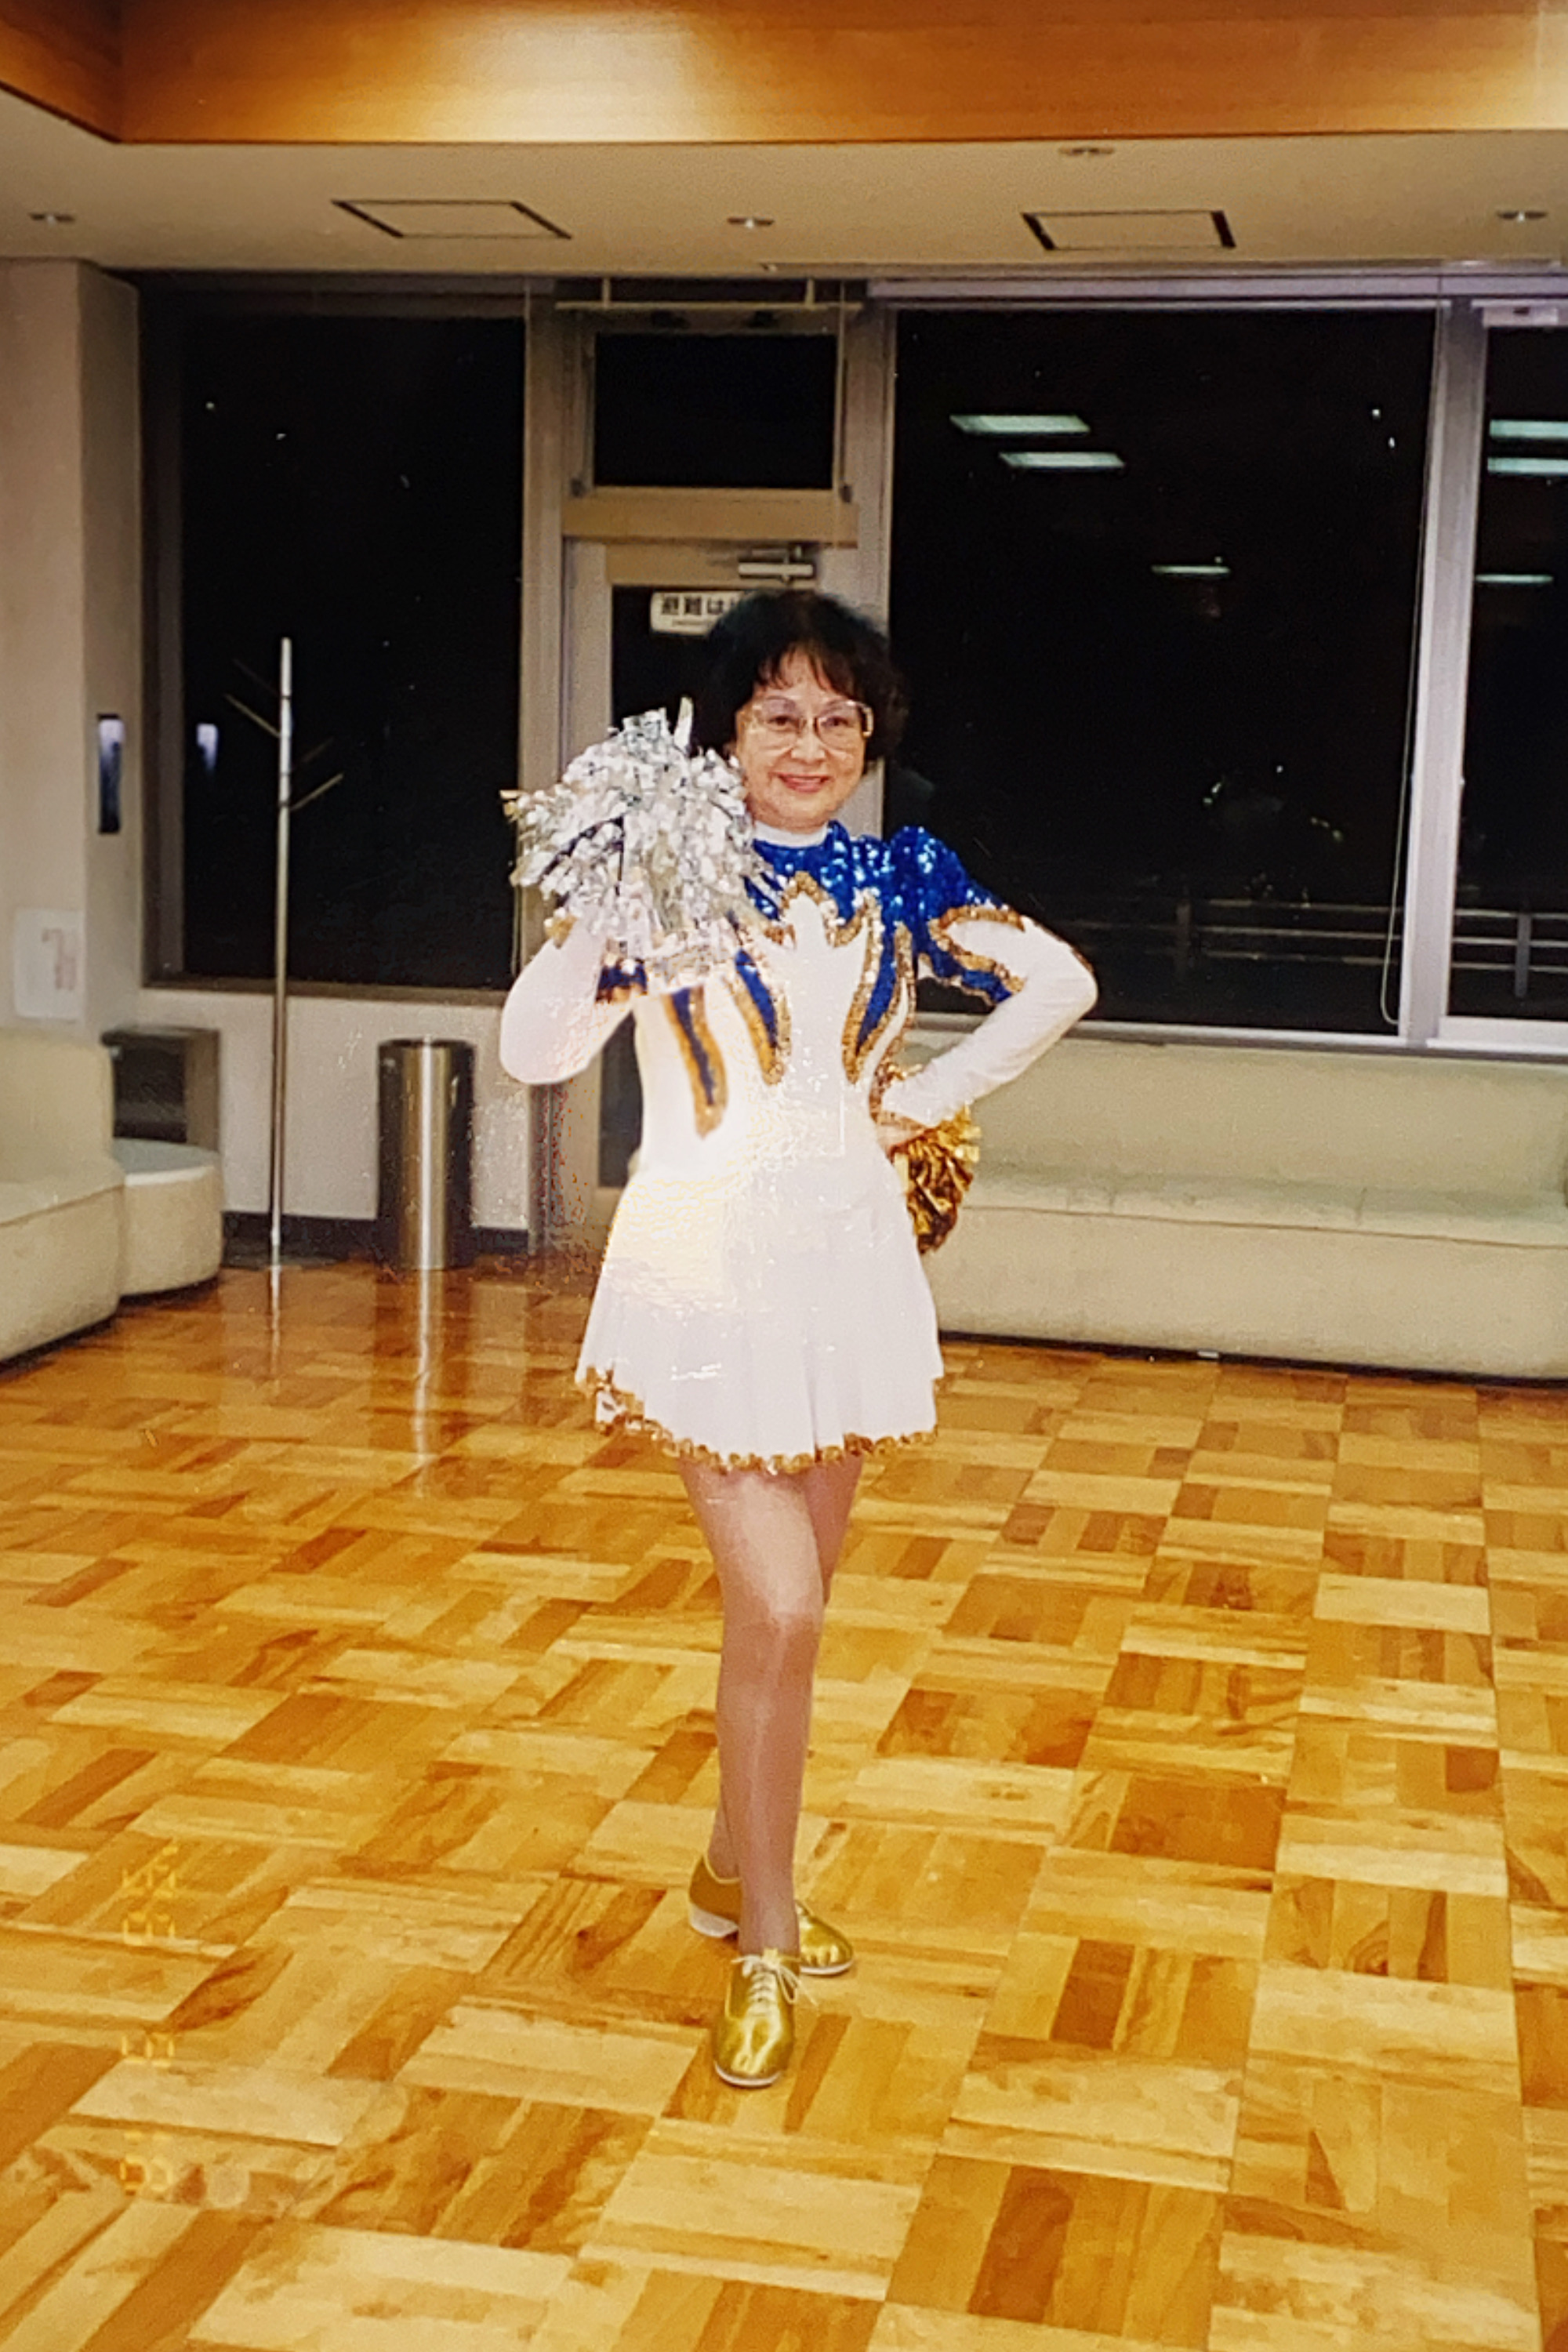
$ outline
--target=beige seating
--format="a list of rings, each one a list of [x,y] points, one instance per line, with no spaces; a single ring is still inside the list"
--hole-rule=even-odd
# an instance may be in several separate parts
[[[984,1137],[981,1171],[952,1240],[927,1262],[943,1328],[961,1332],[1507,1376],[1568,1376],[1568,1069],[1551,1066],[1387,1054],[1127,1042],[1076,1036],[977,1109]]]
[[[0,1361],[105,1320],[123,1296],[184,1286],[216,1274],[222,1258],[222,1186],[217,1155],[193,1147],[112,1139],[112,1065],[104,1048],[43,1030],[0,1029]]]
[[[181,1287],[209,1279],[220,1267],[223,1252],[223,1192],[218,1155],[194,1146],[121,1138],[114,1140],[114,1154],[124,1173],[124,1253],[121,1270],[121,1292],[133,1296]]]
[[[112,1103],[110,1059],[101,1047],[50,1033],[0,1029],[0,1360],[111,1316],[121,1296],[123,1176],[111,1150]]]

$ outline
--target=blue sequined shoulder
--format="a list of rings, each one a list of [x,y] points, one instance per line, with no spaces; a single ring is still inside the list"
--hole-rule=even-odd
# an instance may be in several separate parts
[[[968,907],[996,907],[998,900],[969,875],[955,852],[936,835],[913,826],[903,828],[883,845],[891,889],[898,898],[903,918],[924,932],[943,917],[950,917]]]
[[[833,823],[821,841],[795,846],[762,840],[755,845],[770,873],[785,889],[794,875],[805,873],[831,898],[840,919],[847,922],[866,891],[874,892],[889,919],[904,921],[913,931],[925,931],[933,920],[968,906],[995,906],[995,898],[970,877],[954,851],[936,836],[917,827],[904,827],[889,838],[869,835],[852,836],[840,824]],[[763,886],[752,887],[758,904],[769,914],[776,913],[780,895]]]
[[[1001,972],[986,958],[976,959],[953,946],[947,925],[968,909],[998,909],[1001,902],[970,875],[954,851],[938,837],[920,828],[908,827],[896,834],[887,846],[894,890],[921,966],[942,983],[960,988],[994,1004],[1003,1002],[1012,992]]]
[[[879,880],[865,853],[880,849],[884,845],[870,837],[852,837],[842,825],[830,824],[822,841],[794,845],[758,839],[754,846],[764,866],[764,878],[748,885],[754,901],[769,919],[777,919],[790,884],[795,876],[805,875],[830,898],[840,921],[849,921],[868,886],[878,888]]]
[[[904,827],[891,837],[853,836],[835,822],[820,842],[795,846],[759,841],[756,847],[766,866],[770,881],[752,888],[758,906],[775,918],[795,876],[805,874],[830,898],[841,922],[848,923],[865,897],[875,898],[882,916],[883,958],[866,1012],[868,1025],[878,1022],[895,984],[894,960],[900,930],[916,964],[944,983],[963,988],[995,1004],[1011,993],[1002,975],[956,953],[944,934],[944,924],[967,908],[997,908],[1000,901],[969,875],[955,852],[937,836],[918,827]]]

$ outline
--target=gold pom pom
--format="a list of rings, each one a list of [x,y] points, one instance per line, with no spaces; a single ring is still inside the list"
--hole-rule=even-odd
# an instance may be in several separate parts
[[[979,1162],[980,1129],[966,1108],[935,1128],[921,1129],[895,1148],[890,1156],[904,1182],[906,1202],[921,1255],[940,1246],[951,1233]]]

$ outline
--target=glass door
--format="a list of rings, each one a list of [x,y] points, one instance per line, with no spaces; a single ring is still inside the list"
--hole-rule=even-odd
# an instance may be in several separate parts
[[[1550,1052],[1568,1050],[1568,331],[1535,326],[1493,330],[1488,341],[1461,803],[1446,1040]]]
[[[568,760],[625,718],[662,706],[672,717],[700,676],[707,629],[742,594],[771,585],[815,585],[876,613],[884,606],[891,334],[886,316],[851,304],[841,288],[826,311],[820,300],[741,303],[732,288],[725,304],[616,316],[591,305],[577,325],[563,403],[560,524],[563,550],[562,756]],[[543,1158],[550,1232],[591,1245],[605,1232],[637,1141],[642,1110],[629,1022],[588,1072],[552,1094]],[[880,781],[869,778],[845,814],[863,830],[878,823]]]

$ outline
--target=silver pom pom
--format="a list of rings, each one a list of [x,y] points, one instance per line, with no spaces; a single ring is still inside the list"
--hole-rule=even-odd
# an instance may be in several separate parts
[[[695,984],[733,959],[741,930],[752,915],[746,882],[763,878],[739,772],[718,754],[688,751],[689,707],[673,730],[662,709],[626,720],[605,740],[573,760],[556,787],[531,797],[503,793],[503,805],[517,829],[520,854],[512,879],[520,887],[538,887],[563,916],[605,938],[606,961],[640,963],[651,988],[665,990]]]

